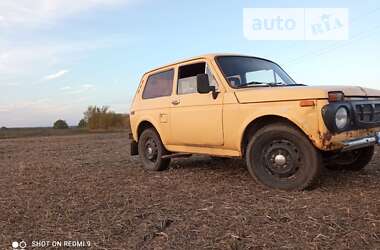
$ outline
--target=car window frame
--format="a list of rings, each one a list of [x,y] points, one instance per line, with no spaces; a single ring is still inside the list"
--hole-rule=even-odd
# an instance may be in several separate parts
[[[219,90],[219,92],[221,88],[220,85],[221,85],[217,79],[215,70],[213,68],[210,63],[206,59],[202,58],[203,59],[197,59],[193,61],[190,61],[183,63],[177,65],[177,70],[175,77],[175,81],[176,85],[174,90],[175,94],[175,95],[180,96],[197,94],[201,94],[198,91],[190,93],[178,93],[179,82],[180,78],[179,77],[180,68],[186,66],[187,66],[195,64],[205,63],[205,72],[203,73],[206,73],[206,68],[210,68],[209,69],[214,78],[217,85],[217,87]]]

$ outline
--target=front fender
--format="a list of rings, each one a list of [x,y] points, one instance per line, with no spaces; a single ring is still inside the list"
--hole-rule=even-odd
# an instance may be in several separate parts
[[[276,117],[288,120],[291,123],[298,127],[310,140],[317,148],[320,148],[319,124],[320,120],[318,112],[321,112],[317,106],[309,107],[300,107],[299,101],[295,101],[284,103],[283,102],[268,104],[270,103],[250,104],[242,104],[248,107],[242,107],[244,113],[251,113],[246,116],[241,125],[240,129],[241,133],[241,137],[239,143],[239,147],[243,139],[244,133],[248,127],[256,122],[260,119],[264,117]],[[252,110],[250,112],[246,110]]]

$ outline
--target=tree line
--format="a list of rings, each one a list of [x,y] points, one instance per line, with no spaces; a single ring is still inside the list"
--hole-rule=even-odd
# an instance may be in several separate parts
[[[99,130],[120,129],[124,129],[129,128],[129,114],[123,114],[117,113],[113,111],[107,106],[98,106],[89,106],[84,113],[84,117],[80,120],[77,126],[79,128],[84,128],[92,130]],[[65,129],[70,128],[65,120],[60,119],[55,121],[52,128],[59,129]]]

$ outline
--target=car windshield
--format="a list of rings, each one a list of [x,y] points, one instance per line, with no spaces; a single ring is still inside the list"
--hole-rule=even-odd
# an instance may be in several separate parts
[[[267,87],[288,86],[296,86],[301,85],[294,82],[289,75],[276,64],[267,60],[252,57],[236,56],[221,56],[216,58],[221,70],[225,76],[229,83],[231,87],[236,88],[256,87],[259,86]]]

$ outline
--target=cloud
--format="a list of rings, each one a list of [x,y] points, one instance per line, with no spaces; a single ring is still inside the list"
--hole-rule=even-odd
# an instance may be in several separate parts
[[[30,76],[37,77],[40,81],[40,76],[35,75],[39,72],[45,72],[50,69],[59,67],[60,64],[62,68],[69,64],[71,65],[76,63],[82,59],[82,57],[93,51],[100,49],[104,49],[121,45],[125,45],[129,40],[129,38],[125,36],[112,36],[112,35],[106,38],[93,38],[86,40],[79,40],[51,41],[30,43],[26,45],[20,45],[10,42],[0,41],[0,81],[6,76],[17,76],[17,78],[9,81],[18,81],[19,78],[27,75],[29,83],[31,80]]]
[[[53,64],[55,58],[65,53],[65,50],[58,48],[57,45],[53,45],[45,44],[45,46],[40,45],[16,46],[10,43],[8,44],[3,44],[0,48],[0,75],[24,75],[30,73],[34,74],[39,67],[44,68]]]
[[[7,28],[17,25],[26,26],[30,27],[31,26],[37,27],[41,25],[51,24],[60,19],[64,18],[86,11],[96,8],[112,7],[124,4],[129,3],[129,0],[81,0],[79,1],[67,0],[0,0],[0,27]]]
[[[77,87],[65,86],[59,89],[62,91],[67,94],[76,95],[85,93],[95,89],[95,86],[91,84],[84,84]]]
[[[72,87],[70,86],[63,86],[65,87],[61,87],[60,90],[64,91],[72,89]]]
[[[64,100],[46,98],[26,101],[17,101],[11,104],[0,105],[0,126],[13,127],[22,127],[49,126],[56,120],[59,118],[64,118],[70,125],[75,125],[83,115],[82,111],[86,110],[89,102],[88,97],[78,97],[68,103]]]
[[[7,106],[0,106],[0,113],[3,112],[10,112],[10,108]]]
[[[48,99],[49,98],[41,98],[43,99],[39,99],[31,101],[19,101],[11,104],[3,105],[0,106],[0,110],[1,110],[4,112],[8,112],[19,109],[24,109],[30,107],[43,107],[52,100]]]
[[[126,34],[100,33],[80,38],[67,35],[62,36],[61,29],[65,29],[68,33],[72,28],[70,18],[91,14],[96,15],[98,11],[122,7],[138,0],[82,0],[78,1],[70,0],[0,0],[0,87],[7,87],[4,97],[0,99],[0,123],[9,126],[37,126],[50,124],[58,113],[65,115],[75,121],[82,116],[81,110],[86,108],[89,103],[88,99],[94,98],[91,92],[96,90],[94,85],[88,84],[64,86],[55,92],[50,87],[45,89],[45,86],[38,86],[45,96],[50,96],[51,100],[33,100],[36,95],[31,94],[27,91],[35,86],[29,86],[48,80],[58,79],[68,73],[67,69],[71,69],[81,63],[82,59],[98,50],[119,46],[125,46],[130,39]],[[56,30],[55,24],[65,23],[70,24],[61,26]],[[62,69],[56,73],[56,69]]]
[[[81,86],[83,87],[81,88],[90,89],[94,87],[94,85],[90,84],[85,84]]]
[[[37,35],[22,41],[18,37],[35,30],[41,29],[42,34],[49,34],[45,32],[53,27],[50,27],[58,22],[63,22],[65,18],[79,15],[83,12],[107,8],[113,8],[128,4],[134,0],[82,0],[78,1],[68,0],[0,0],[0,34],[6,34],[0,37],[0,84],[4,82],[24,82],[28,84],[41,81],[40,75],[48,74],[49,71],[58,67],[64,67],[77,63],[89,53],[98,49],[113,47],[118,44],[125,44],[126,40],[126,36],[115,35],[95,37],[89,37],[83,40],[73,39],[75,40],[61,39],[51,39],[48,37]]]
[[[16,87],[20,86],[20,83],[16,82],[7,82],[1,83],[0,81],[0,87]]]
[[[61,70],[53,74],[45,76],[44,79],[47,80],[52,80],[60,78],[69,72],[69,70]]]
[[[78,88],[69,92],[71,94],[82,94],[90,91],[95,89],[95,86],[91,84],[86,84],[82,85]]]

